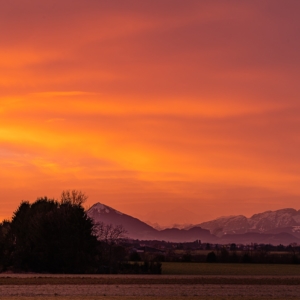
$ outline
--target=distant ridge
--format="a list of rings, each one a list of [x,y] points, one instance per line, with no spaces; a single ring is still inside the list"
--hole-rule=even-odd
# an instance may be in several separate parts
[[[206,222],[200,223],[199,226],[208,230],[215,235],[221,237],[225,235],[232,234],[242,234],[250,232],[259,233],[272,233],[272,234],[284,232],[287,233],[292,234],[297,237],[300,237],[300,212],[292,208],[287,208],[274,211],[267,211],[260,213],[255,214],[249,218],[242,215],[234,216],[222,217]]]
[[[92,218],[95,222],[101,222],[114,225],[122,225],[127,232],[127,237],[132,239],[147,240],[163,240],[173,242],[192,242],[199,239],[203,243],[218,243],[222,244],[231,243],[241,243],[245,244],[256,243],[269,243],[275,245],[281,244],[286,245],[293,243],[300,243],[300,211],[290,208],[283,209],[275,211],[268,211],[256,214],[249,218],[242,215],[234,216],[222,217],[183,229],[173,228],[158,230],[136,218],[116,210],[104,204],[98,202],[87,211],[87,215]]]
[[[107,224],[118,225],[122,225],[127,232],[128,237],[133,239],[148,240],[163,240],[175,242],[189,242],[197,240],[205,240],[205,242],[215,242],[216,237],[210,234],[209,230],[203,229],[199,227],[194,227],[190,229],[180,229],[174,228],[162,230],[160,231],[143,222],[138,219],[128,215],[120,212],[106,205],[102,204],[98,202],[91,207],[87,212],[87,215],[92,218],[96,222],[102,222]]]

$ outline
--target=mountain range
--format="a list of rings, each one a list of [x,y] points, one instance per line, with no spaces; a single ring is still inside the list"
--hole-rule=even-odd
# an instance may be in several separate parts
[[[201,223],[196,225],[209,230],[213,234],[219,237],[226,235],[238,234],[253,233],[276,234],[283,232],[291,234],[296,237],[300,238],[300,211],[291,208],[287,208],[274,211],[268,211],[256,214],[248,218],[242,215],[235,216],[221,217],[211,221]]]
[[[217,243],[221,244],[232,243],[241,243],[245,244],[256,243],[269,243],[275,245],[281,244],[286,245],[293,243],[300,243],[300,211],[290,208],[282,209],[275,211],[268,211],[256,214],[248,218],[242,215],[222,217],[195,225],[190,225],[184,229],[172,228],[161,230],[156,229],[142,221],[129,215],[123,213],[101,203],[95,203],[87,212],[88,216],[92,218],[95,222],[101,222],[114,225],[122,225],[127,232],[127,238],[143,240],[163,240],[173,242],[191,242],[196,240],[200,240],[204,243]]]

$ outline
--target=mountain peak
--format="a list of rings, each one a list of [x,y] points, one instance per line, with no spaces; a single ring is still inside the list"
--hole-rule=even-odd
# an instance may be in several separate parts
[[[116,213],[120,215],[122,215],[124,214],[106,205],[99,202],[97,202],[87,211],[90,213],[98,212],[96,213],[101,214],[105,214]]]

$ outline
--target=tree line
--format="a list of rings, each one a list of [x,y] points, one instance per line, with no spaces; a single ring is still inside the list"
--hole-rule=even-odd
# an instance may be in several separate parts
[[[22,201],[18,208],[13,214],[11,221],[6,220],[0,223],[0,271],[29,272],[60,273],[116,273],[120,272],[129,273],[160,273],[160,263],[154,268],[145,268],[149,262],[136,266],[126,262],[126,249],[117,241],[124,236],[125,230],[120,226],[115,227],[101,223],[95,224],[92,219],[87,216],[83,204],[87,198],[85,194],[79,191],[72,191],[63,191],[60,200],[52,199],[45,197],[38,198],[35,202]]]

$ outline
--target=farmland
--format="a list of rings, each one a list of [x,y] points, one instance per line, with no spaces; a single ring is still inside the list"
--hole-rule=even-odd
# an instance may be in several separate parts
[[[119,300],[130,300],[145,299],[149,300],[194,299],[230,300],[247,299],[298,299],[300,292],[300,265],[265,265],[243,264],[205,264],[183,263],[163,263],[163,275],[96,275],[28,274],[0,274],[0,300],[75,300],[79,299],[90,300],[100,300],[104,299]]]

